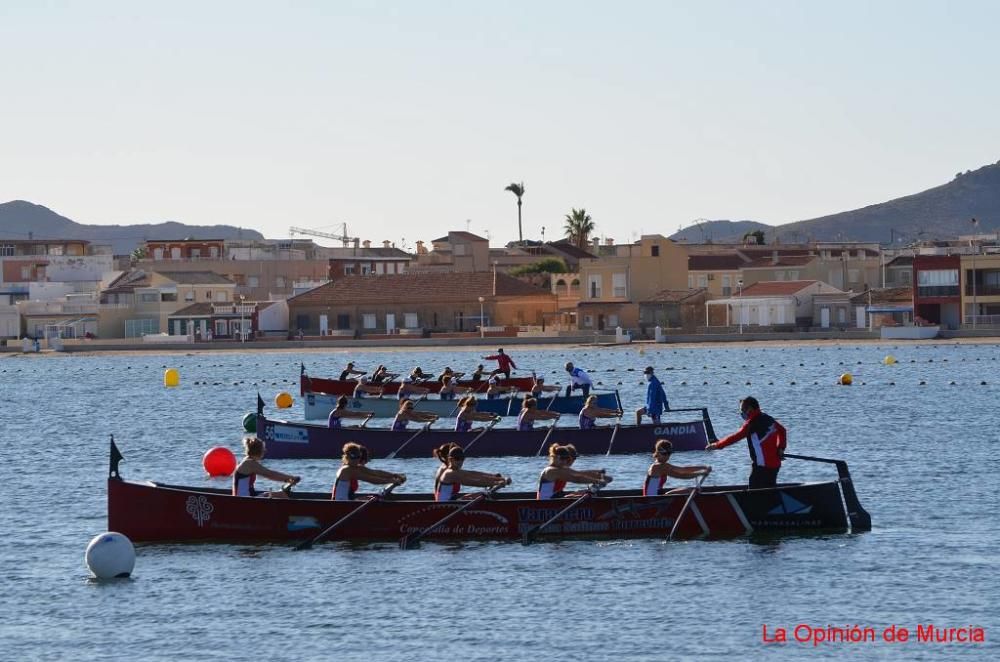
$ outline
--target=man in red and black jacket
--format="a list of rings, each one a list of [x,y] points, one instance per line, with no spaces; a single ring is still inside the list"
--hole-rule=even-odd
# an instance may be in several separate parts
[[[786,429],[772,417],[761,411],[758,401],[751,396],[740,401],[741,416],[745,422],[738,431],[716,442],[706,446],[706,450],[714,450],[726,447],[741,439],[746,439],[752,464],[752,469],[749,482],[750,489],[775,487],[777,475],[780,468],[786,445]]]

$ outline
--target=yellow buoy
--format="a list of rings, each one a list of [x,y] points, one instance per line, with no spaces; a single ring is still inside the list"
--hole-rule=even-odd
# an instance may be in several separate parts
[[[165,370],[163,379],[165,387],[171,388],[179,386],[180,380],[179,370],[172,368],[170,368]]]
[[[849,373],[843,373],[839,378],[838,383],[841,385],[851,385],[853,381],[853,376]]]
[[[280,409],[290,408],[293,404],[293,398],[289,393],[285,392],[281,392],[276,395],[275,400],[275,405]]]
[[[893,355],[888,355],[884,357],[883,362],[884,365],[892,365],[896,364],[897,360],[896,359]]]

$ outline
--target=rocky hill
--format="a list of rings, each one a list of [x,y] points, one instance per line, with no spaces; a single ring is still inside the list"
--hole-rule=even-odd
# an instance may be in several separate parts
[[[123,255],[128,254],[146,239],[181,239],[186,237],[208,239],[263,239],[259,232],[227,225],[197,226],[174,222],[127,225],[87,225],[78,223],[43,206],[20,200],[0,203],[0,239],[50,238],[55,239],[83,239],[96,243],[113,245],[115,254]]]

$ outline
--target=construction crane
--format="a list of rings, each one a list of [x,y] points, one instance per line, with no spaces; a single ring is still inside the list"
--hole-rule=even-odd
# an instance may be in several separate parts
[[[289,228],[289,233],[292,238],[296,234],[334,239],[340,240],[344,247],[348,247],[355,239],[347,234],[347,227],[346,223],[341,223],[341,234],[336,234],[294,226]]]

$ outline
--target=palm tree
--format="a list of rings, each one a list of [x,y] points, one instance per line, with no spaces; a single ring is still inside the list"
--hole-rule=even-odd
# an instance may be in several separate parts
[[[750,231],[744,234],[743,239],[744,245],[765,245],[765,235],[763,231],[758,229],[759,230]]]
[[[573,208],[570,213],[565,216],[566,223],[564,229],[567,238],[580,249],[584,251],[588,241],[589,236],[595,229],[595,224],[584,208],[578,209]]]
[[[512,192],[517,197],[518,215],[519,243],[523,243],[522,224],[521,217],[522,197],[525,191],[524,182],[518,183],[515,182],[508,185],[504,190]]]

